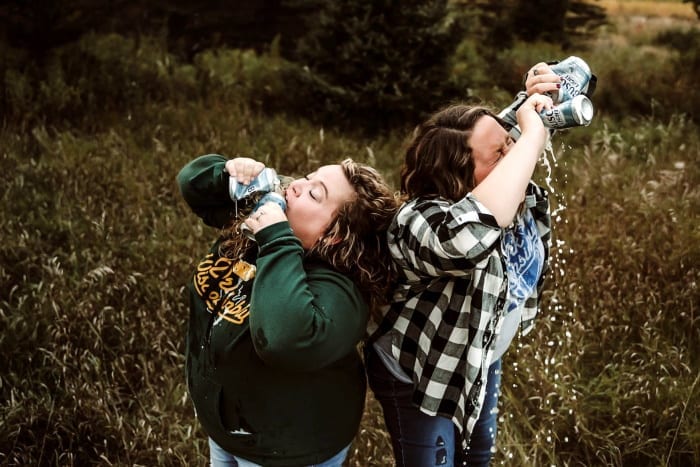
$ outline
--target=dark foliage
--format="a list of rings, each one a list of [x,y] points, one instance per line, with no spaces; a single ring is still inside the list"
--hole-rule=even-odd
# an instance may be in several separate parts
[[[568,32],[566,26],[566,16],[572,2],[568,0],[535,0],[533,1],[517,1],[509,11],[511,29],[518,38],[528,42],[540,40],[557,43],[563,43],[568,40]]]
[[[20,90],[26,103],[34,99],[44,83],[60,81],[69,93],[79,94],[76,99],[59,100],[50,111],[59,111],[59,117],[71,118],[96,106],[86,96],[91,83],[116,94],[97,106],[125,107],[130,91],[158,99],[158,76],[144,76],[144,82],[155,83],[155,89],[135,89],[119,76],[106,76],[98,68],[92,77],[73,77],[69,68],[56,73],[55,62],[88,60],[80,43],[85,34],[114,32],[134,40],[131,54],[139,48],[138,42],[143,36],[157,37],[165,43],[169,53],[181,60],[192,61],[203,51],[219,48],[249,48],[260,51],[268,50],[273,43],[277,53],[299,64],[280,67],[279,78],[288,85],[281,87],[262,87],[256,98],[267,109],[301,115],[331,125],[353,126],[374,130],[386,128],[398,122],[413,121],[457,95],[449,74],[450,59],[461,38],[459,22],[449,15],[448,0],[375,0],[371,1],[349,0],[326,2],[319,0],[260,0],[231,3],[223,0],[208,1],[204,6],[181,0],[158,0],[144,4],[121,0],[96,7],[84,0],[70,0],[66,2],[11,0],[0,9],[0,26],[6,30],[9,59],[0,68],[1,75],[8,81],[7,69],[22,69],[29,90]]]
[[[476,11],[483,29],[482,33],[486,39],[484,48],[492,51],[511,46],[514,40],[522,40],[527,42],[542,41],[558,43],[566,48],[578,41],[592,36],[597,28],[607,22],[604,8],[582,0],[507,0],[500,2],[492,2],[485,0],[467,0],[460,3],[465,8],[470,8]]]
[[[120,24],[127,25],[132,28],[138,23],[136,19],[139,15],[126,0],[116,0],[112,2],[92,2],[88,0],[72,0],[60,3],[53,0],[6,0],[0,7],[0,31],[4,31],[4,40],[10,47],[28,51],[33,59],[42,60],[53,49],[76,41],[87,32],[111,29]]]
[[[451,17],[447,0],[372,0],[344,0],[327,3],[309,33],[301,39],[294,59],[308,67],[318,80],[341,92],[333,94],[333,99],[322,101],[300,102],[304,107],[315,106],[325,110],[325,120],[337,123],[353,122],[367,129],[381,129],[398,122],[413,121],[456,95],[456,91],[450,80],[449,73],[450,59],[461,39],[460,22]],[[330,96],[329,92],[321,92],[325,97]]]
[[[108,2],[96,2],[88,0],[69,0],[58,2],[51,0],[6,0],[0,7],[0,31],[5,31],[5,38],[10,46],[30,51],[35,58],[45,56],[50,50],[75,41],[88,32],[114,32],[134,37],[142,35],[165,35],[172,52],[189,59],[202,50],[218,47],[235,47],[265,50],[276,36],[280,36],[284,47],[291,50],[299,36],[303,35],[307,27],[305,19],[313,15],[325,1],[321,0],[249,0],[234,2],[223,0],[208,0],[205,4],[181,0],[154,0],[147,2],[136,2],[132,0],[116,0]]]
[[[578,50],[585,49],[587,41],[594,36],[599,26],[605,24],[607,20],[603,8],[583,1],[575,0],[560,1],[550,0],[505,0],[501,2],[492,2],[485,0],[462,0],[458,5],[472,20],[473,27],[469,31],[469,37],[482,38],[476,41],[476,52],[489,66],[489,76],[494,84],[513,95],[522,88],[522,73],[528,69],[514,68],[512,61],[503,60],[502,54],[519,42],[555,44],[564,51],[574,49]],[[564,58],[563,56],[540,56],[535,60],[550,61]]]
[[[677,51],[679,55],[674,61],[674,67],[676,82],[673,84],[671,94],[674,98],[672,111],[684,113],[691,117],[694,121],[700,120],[700,113],[698,109],[700,105],[700,90],[697,85],[697,78],[700,74],[700,30],[692,29],[685,31],[675,30],[662,33],[657,37],[656,42],[661,45],[665,45]]]
[[[266,50],[276,37],[278,41],[282,54],[286,55],[292,52],[298,39],[306,33],[310,21],[325,2],[321,0],[250,0],[235,2],[224,0],[208,1],[206,6],[185,0],[161,0],[160,15],[167,19],[168,42],[175,52],[188,59],[202,50],[221,47],[251,48],[259,51]]]

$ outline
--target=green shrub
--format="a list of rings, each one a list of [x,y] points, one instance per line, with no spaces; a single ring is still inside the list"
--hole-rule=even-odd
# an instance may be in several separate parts
[[[300,91],[307,99],[304,105],[325,110],[324,120],[347,125],[348,123],[368,129],[381,129],[393,124],[416,120],[418,116],[431,111],[457,94],[449,75],[450,58],[459,42],[458,28],[460,23],[450,16],[447,0],[412,0],[408,1],[376,0],[370,2],[355,0],[343,0],[338,2],[327,2],[313,28],[301,39],[295,60],[309,68],[311,72],[306,76],[296,74],[296,84],[316,86],[314,91]]]
[[[190,66],[177,64],[167,53],[165,46],[152,38],[144,37],[137,39],[128,38],[115,34],[101,35],[87,34],[78,41],[53,49],[39,62],[32,61],[26,53],[18,50],[13,51],[16,58],[2,68],[5,90],[3,97],[6,114],[15,120],[24,120],[33,124],[49,121],[56,123],[63,121],[72,122],[95,121],[113,111],[128,115],[141,105],[149,101],[176,100],[194,96],[197,92],[195,79]]]
[[[543,62],[558,61],[575,54],[569,51],[565,51],[559,44],[553,43],[540,42],[528,43],[518,42],[511,48],[496,52],[491,68],[494,74],[494,78],[499,86],[509,91],[512,95],[523,88],[523,76],[535,63]],[[582,53],[584,60],[585,55]]]
[[[700,112],[698,108],[700,104],[700,91],[697,84],[700,73],[700,29],[693,28],[686,30],[671,30],[660,34],[656,39],[656,44],[668,46],[678,54],[672,61],[672,76],[668,77],[673,80],[669,90],[669,105],[674,107],[675,111],[687,114],[695,121],[700,121]]]
[[[589,64],[598,76],[598,85],[593,99],[597,109],[601,112],[622,117],[626,116],[647,117],[651,115],[667,119],[678,110],[671,106],[667,98],[674,92],[669,86],[669,81],[674,73],[670,54],[661,49],[648,46],[622,49],[608,48],[596,51],[590,58]],[[640,77],[645,81],[640,83]]]

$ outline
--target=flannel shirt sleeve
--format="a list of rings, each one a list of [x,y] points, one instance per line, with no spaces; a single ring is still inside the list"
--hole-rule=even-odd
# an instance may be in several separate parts
[[[455,203],[440,199],[416,199],[403,206],[397,215],[391,230],[395,241],[390,242],[392,254],[402,269],[414,271],[417,275],[434,277],[447,275],[452,276],[464,276],[469,274],[479,262],[485,259],[493,249],[498,247],[502,230],[498,225],[494,216],[469,193],[465,198]]]

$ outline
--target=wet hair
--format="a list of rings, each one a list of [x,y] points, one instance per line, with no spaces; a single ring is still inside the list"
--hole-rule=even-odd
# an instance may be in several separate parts
[[[386,233],[398,208],[398,200],[377,170],[367,165],[355,162],[351,159],[346,159],[339,163],[344,174],[356,194],[340,206],[334,218],[320,239],[306,253],[306,257],[324,261],[341,273],[347,275],[357,286],[375,314],[379,306],[387,303],[394,277],[394,272],[386,238]],[[256,244],[240,234],[240,226],[247,215],[239,215],[225,233],[224,238],[219,249],[219,255],[236,258]]]
[[[406,150],[404,163],[401,170],[401,195],[405,198],[412,198],[424,196],[439,197],[455,201],[462,198],[475,187],[474,174],[474,164],[469,139],[478,120],[485,116],[494,117],[504,128],[507,124],[500,119],[488,108],[481,106],[472,106],[461,104],[453,104],[439,111],[415,128]]]

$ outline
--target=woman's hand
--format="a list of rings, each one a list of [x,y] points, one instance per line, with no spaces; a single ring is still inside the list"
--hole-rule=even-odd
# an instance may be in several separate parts
[[[526,91],[529,96],[536,93],[541,94],[548,92],[556,93],[561,85],[561,80],[560,76],[553,72],[549,65],[543,62],[540,62],[532,67],[526,74],[525,85]]]
[[[247,185],[256,177],[258,176],[265,167],[266,165],[251,158],[243,157],[237,157],[226,162],[225,166],[226,170],[230,176],[236,178],[237,182]]]
[[[272,201],[268,201],[252,213],[244,222],[250,228],[254,234],[266,227],[270,225],[288,220],[286,214],[278,204]]]
[[[544,125],[539,114],[543,110],[552,108],[553,102],[551,98],[547,96],[536,93],[527,98],[527,99],[516,112],[518,123],[523,133],[531,129],[539,129],[544,130]]]

